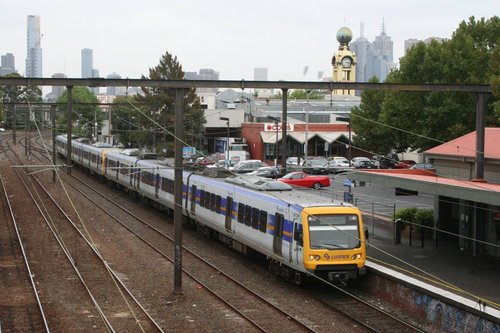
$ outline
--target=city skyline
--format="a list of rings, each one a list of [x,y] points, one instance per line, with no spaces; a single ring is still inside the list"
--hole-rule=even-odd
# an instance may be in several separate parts
[[[26,17],[30,15],[40,16],[41,24],[44,76],[49,77],[55,73],[63,73],[70,77],[81,77],[81,49],[93,49],[94,68],[98,69],[102,78],[117,72],[121,77],[138,78],[148,74],[149,68],[156,66],[166,50],[177,57],[185,72],[196,72],[205,68],[216,70],[223,80],[253,79],[254,68],[268,68],[268,80],[317,80],[317,72],[323,72],[325,77],[331,77],[331,58],[339,46],[334,35],[343,25],[353,30],[353,41],[360,37],[360,23],[364,22],[364,36],[372,43],[381,32],[383,23],[394,44],[394,62],[404,55],[404,41],[413,38],[424,40],[430,37],[450,38],[462,20],[468,20],[469,16],[489,18],[500,12],[500,4],[493,1],[480,1],[473,3],[462,1],[410,1],[403,3],[396,1],[384,1],[375,3],[360,0],[353,5],[337,5],[322,0],[309,10],[302,3],[290,1],[285,4],[268,3],[259,0],[248,6],[221,0],[205,3],[170,1],[168,5],[156,0],[150,0],[140,3],[124,1],[118,7],[106,2],[89,1],[74,3],[68,10],[55,0],[40,2],[29,0],[22,3],[9,2],[3,5],[5,13],[0,21],[0,32],[3,37],[0,54],[13,53],[16,60],[16,70],[22,75],[26,75],[26,69],[23,65],[26,58]],[[305,65],[310,69],[304,74]]]

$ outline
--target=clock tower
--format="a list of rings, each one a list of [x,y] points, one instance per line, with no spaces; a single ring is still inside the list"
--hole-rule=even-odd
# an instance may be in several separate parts
[[[332,59],[333,73],[332,80],[335,82],[355,82],[356,66],[357,61],[356,56],[349,48],[349,43],[352,39],[352,32],[348,27],[343,27],[338,30],[336,37],[340,44],[338,52],[334,54]],[[331,92],[336,95],[355,95],[355,89],[338,89]]]

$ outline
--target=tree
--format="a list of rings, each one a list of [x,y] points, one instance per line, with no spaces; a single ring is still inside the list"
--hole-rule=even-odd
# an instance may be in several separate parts
[[[136,98],[132,96],[117,96],[113,102],[111,109],[112,118],[111,121],[113,134],[117,137],[119,142],[130,147],[140,147],[145,145],[147,141],[147,137],[150,136],[150,132],[143,129],[145,124],[149,123],[149,120],[142,114],[148,114],[148,109],[136,104]]]
[[[175,131],[174,123],[175,121],[175,89],[158,87],[142,87],[145,96],[136,95],[136,100],[149,106],[148,113],[149,120],[143,127],[151,130],[153,135],[148,136],[148,140],[147,145],[152,146],[154,141],[157,146],[160,145],[173,152],[175,139],[173,135]],[[199,99],[195,92],[194,88],[184,89],[183,102],[184,138],[185,145],[198,146],[204,134],[204,124],[206,123]],[[160,59],[159,64],[155,67],[149,69],[149,79],[156,80],[184,80],[184,73],[181,66],[176,57],[167,52]],[[156,139],[160,133],[159,141]],[[142,76],[143,79],[147,78]]]
[[[382,91],[376,91],[364,90],[361,95],[361,102],[359,107],[354,107],[351,111],[351,124],[356,135],[353,139],[353,143],[355,147],[380,155],[386,155],[393,147],[390,137],[392,132],[389,128],[380,125],[381,120],[382,106],[386,92]],[[368,81],[371,83],[378,83],[379,81],[375,76]]]
[[[0,114],[0,121],[4,120],[10,127],[12,124],[12,111],[8,108],[15,107],[16,103],[41,102],[42,100],[42,93],[41,89],[37,87],[27,86],[0,86],[0,102],[4,102],[0,105],[3,105],[2,114]],[[22,77],[17,73],[12,73],[5,76],[6,77]]]
[[[498,69],[498,63],[492,62],[493,50],[498,48],[500,32],[500,19],[496,16],[487,20],[483,18],[476,21],[474,17],[470,18],[468,22],[462,21],[451,39],[440,42],[434,41],[429,44],[420,43],[410,49],[406,56],[400,59],[400,68],[390,73],[386,82],[399,83],[465,83],[469,84],[490,83]],[[399,129],[394,131],[394,148],[400,152],[408,148],[424,150],[475,130],[476,95],[454,92],[388,92],[384,98],[380,120],[386,124]],[[487,112],[486,125],[495,126],[500,125],[499,118],[494,116],[493,108],[490,103]]]
[[[81,135],[88,138],[92,138],[102,127],[102,123],[105,117],[104,113],[98,106],[99,102],[96,96],[86,87],[74,87],[72,90],[73,113],[72,114],[73,133]],[[66,89],[56,102],[61,103],[58,108],[57,120],[60,131],[67,131],[67,110],[68,92]]]

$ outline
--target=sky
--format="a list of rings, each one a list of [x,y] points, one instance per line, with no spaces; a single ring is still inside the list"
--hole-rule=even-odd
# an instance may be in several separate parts
[[[27,15],[37,15],[41,17],[43,60],[43,77],[50,77],[55,73],[64,73],[71,78],[81,78],[81,48],[92,48],[94,67],[102,78],[114,72],[132,79],[148,75],[149,69],[158,65],[160,57],[167,52],[176,56],[184,71],[198,72],[202,68],[211,68],[218,72],[221,80],[253,80],[253,69],[259,67],[268,68],[268,80],[317,80],[319,71],[323,71],[325,76],[331,76],[331,60],[339,45],[335,33],[345,25],[353,31],[353,41],[360,36],[360,22],[364,22],[364,36],[371,42],[381,31],[383,23],[394,44],[394,58],[396,62],[404,55],[404,41],[411,38],[424,39],[431,37],[450,38],[460,22],[472,16],[489,18],[500,13],[500,0],[377,0],[338,1],[326,0],[300,1],[296,0],[255,0],[251,1],[201,0],[85,0],[60,1],[56,0],[0,0],[0,54],[13,53],[17,70],[23,76],[25,72]],[[305,65],[309,70],[304,74]]]

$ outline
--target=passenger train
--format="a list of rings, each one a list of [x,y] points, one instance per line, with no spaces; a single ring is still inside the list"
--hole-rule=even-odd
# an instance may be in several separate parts
[[[315,196],[308,191],[295,189],[279,181],[241,175],[233,175],[225,169],[206,169],[202,171],[190,171],[184,169],[182,183],[182,207],[185,220],[196,224],[200,229],[208,230],[230,246],[244,253],[253,250],[265,255],[272,270],[297,283],[310,274],[332,281],[344,281],[356,279],[360,275],[366,274],[365,262],[366,258],[365,235],[360,210],[349,204]],[[162,207],[174,209],[174,169],[158,160],[149,160],[130,155],[124,150],[87,144],[82,140],[72,139],[72,157],[73,162],[135,194]],[[59,135],[55,141],[58,154],[67,156],[67,136]]]

